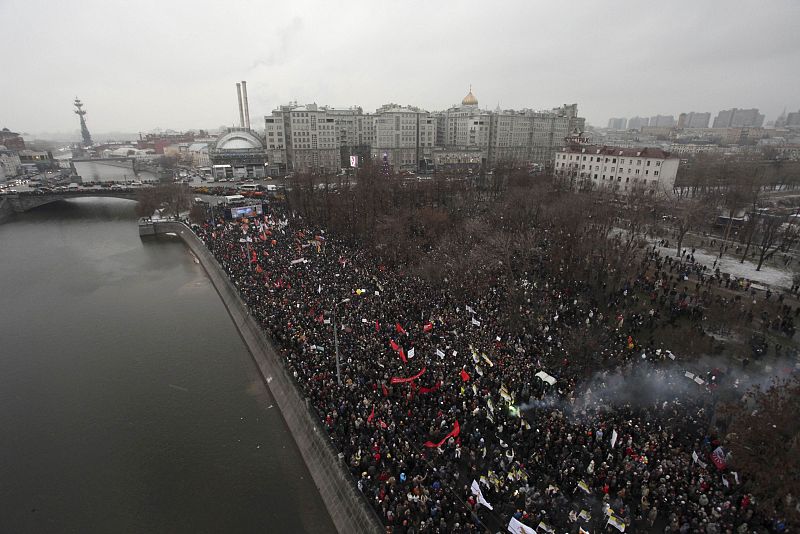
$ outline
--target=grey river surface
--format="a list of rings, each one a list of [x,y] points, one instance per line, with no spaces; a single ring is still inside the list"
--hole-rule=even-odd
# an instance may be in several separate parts
[[[335,532],[334,527],[284,422],[215,290],[180,240],[140,241],[132,202],[112,199],[83,199],[42,207],[0,226],[0,533],[80,532],[184,533],[205,532]]]

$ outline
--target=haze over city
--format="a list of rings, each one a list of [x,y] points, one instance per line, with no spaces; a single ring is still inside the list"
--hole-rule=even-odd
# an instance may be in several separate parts
[[[247,78],[254,126],[263,128],[260,118],[287,101],[344,106],[358,105],[370,111],[387,102],[415,105],[429,110],[444,109],[459,101],[471,83],[482,107],[547,109],[575,101],[590,125],[603,126],[610,117],[680,113],[689,110],[717,112],[728,107],[760,108],[769,123],[784,109],[800,108],[800,70],[788,66],[800,64],[800,35],[796,30],[800,5],[795,2],[682,1],[656,5],[638,2],[576,2],[568,4],[519,1],[492,4],[485,2],[281,2],[138,2],[134,6],[117,2],[84,1],[79,4],[16,0],[0,2],[6,40],[17,45],[20,53],[7,55],[0,84],[2,124],[23,132],[77,135],[78,130],[70,102],[77,95],[86,103],[89,124],[94,132],[205,128],[234,125],[238,119],[232,82]],[[28,24],[8,24],[12,21],[36,21],[35,30]]]

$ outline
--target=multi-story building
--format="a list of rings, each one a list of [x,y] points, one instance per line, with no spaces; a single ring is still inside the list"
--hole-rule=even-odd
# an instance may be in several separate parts
[[[677,128],[687,129],[704,128],[708,128],[711,115],[709,112],[702,113],[694,112],[689,112],[687,113],[680,113],[678,121]]]
[[[607,128],[614,130],[622,130],[626,129],[627,122],[627,118],[610,118],[608,122]]]
[[[649,119],[649,127],[667,128],[674,127],[676,122],[672,115],[667,116],[657,115]]]
[[[713,123],[713,128],[744,127],[763,127],[764,115],[760,114],[758,109],[742,109],[734,108],[729,110],[723,110],[719,112]]]
[[[565,137],[576,131],[584,131],[585,119],[577,116],[577,104],[567,105],[547,111],[521,110],[481,110],[476,99],[471,90],[461,103],[442,112],[431,113],[415,107],[387,104],[372,114],[364,114],[360,107],[338,109],[315,105],[299,106],[295,103],[282,106],[265,118],[265,146],[269,156],[269,173],[291,172],[332,172],[348,166],[350,154],[382,162],[385,156],[390,166],[396,170],[431,170],[438,161],[449,168],[476,164],[494,166],[504,164],[547,163],[552,161],[555,151],[565,145]]]
[[[791,129],[800,129],[800,111],[795,112],[791,112],[787,114],[785,122],[784,127]]]
[[[301,106],[294,103],[282,106],[272,112],[271,116],[265,117],[265,132],[266,146],[269,156],[271,173],[280,174],[290,171],[299,172],[320,172],[325,173],[338,172],[342,167],[349,166],[349,156],[352,152],[365,158],[374,137],[374,128],[371,115],[364,115],[361,108],[337,109],[312,104]]]
[[[565,147],[556,153],[554,172],[555,178],[566,181],[574,187],[584,190],[603,190],[622,195],[626,195],[638,191],[651,196],[668,196],[672,193],[680,159],[659,148],[626,148],[577,144]]]
[[[552,161],[555,150],[564,146],[566,137],[576,130],[581,131],[585,128],[585,119],[577,116],[577,104],[567,105],[547,111],[521,110],[480,110],[478,102],[471,90],[459,105],[437,114],[437,146],[449,153],[469,154],[469,159],[474,159],[475,150],[482,150],[484,163],[491,167],[505,164],[518,165],[525,163],[547,163]]]
[[[432,165],[432,158],[433,150],[436,145],[437,122],[434,116],[428,112],[415,107],[404,107],[393,104],[387,104],[378,109],[374,115],[374,139],[371,151],[372,160],[378,161],[387,156],[386,160],[395,171],[404,170],[416,170],[421,167]]]
[[[640,117],[636,116],[628,120],[627,128],[631,130],[638,130],[642,128],[650,125],[650,119],[646,117]]]
[[[557,150],[566,146],[568,137],[577,132],[585,132],[585,119],[578,116],[577,104],[566,105],[547,111],[526,111],[527,116],[531,118],[532,122],[529,163],[548,164],[552,161]]]

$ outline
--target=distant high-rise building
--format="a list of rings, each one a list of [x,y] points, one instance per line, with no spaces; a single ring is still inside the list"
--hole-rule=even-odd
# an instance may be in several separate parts
[[[649,118],[649,127],[673,127],[676,123],[674,118],[672,115],[666,116],[657,115]]]
[[[632,130],[638,130],[644,127],[650,126],[650,119],[645,117],[640,117],[636,116],[628,120],[627,129]]]
[[[608,129],[617,130],[623,130],[626,128],[627,120],[626,118],[611,118],[608,122]]]
[[[800,111],[795,112],[791,112],[787,114],[782,122],[782,127],[794,129],[800,129]]]
[[[689,112],[687,113],[681,113],[678,120],[678,128],[690,129],[695,128],[708,128],[711,114],[708,112],[703,113],[693,112]]]
[[[733,109],[720,111],[713,123],[713,128],[744,127],[759,127],[763,126],[764,119],[764,115],[759,113],[759,110],[755,108],[749,109],[744,109],[733,108]]]

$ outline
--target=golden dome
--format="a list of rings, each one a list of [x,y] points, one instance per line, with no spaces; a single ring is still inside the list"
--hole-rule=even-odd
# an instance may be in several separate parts
[[[473,94],[471,90],[471,85],[470,88],[469,92],[462,100],[462,105],[472,105],[477,106],[478,104],[478,100]]]

